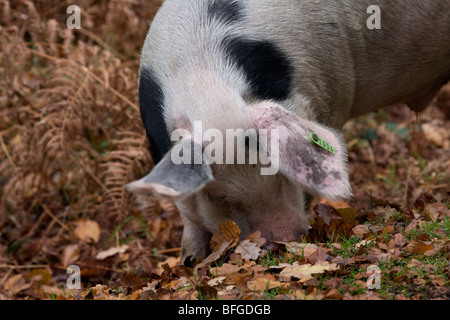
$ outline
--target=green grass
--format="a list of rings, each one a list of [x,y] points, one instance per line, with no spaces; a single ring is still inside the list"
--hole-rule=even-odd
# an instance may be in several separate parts
[[[362,240],[360,236],[353,236],[348,239],[340,235],[335,241],[329,241],[328,246],[333,250],[334,254],[342,256],[344,258],[350,258],[356,255],[359,250],[356,246],[356,244],[360,243]],[[360,244],[367,249],[371,247],[375,240],[371,240],[366,242],[366,244]],[[338,244],[342,247],[340,248],[337,246],[333,246],[333,242]]]
[[[149,235],[153,238],[155,237],[152,235],[146,222],[135,216],[129,216],[121,223],[116,227],[108,238],[108,241],[113,241],[119,233],[121,237],[125,239],[119,241],[119,245],[125,244],[137,238],[146,237],[144,236]],[[135,228],[131,230],[121,230],[131,221],[136,221],[140,226],[140,228]]]
[[[444,217],[442,220],[433,222],[432,221],[422,224],[423,231],[419,230],[415,228],[406,233],[403,231],[407,238],[411,240],[416,237],[425,234],[431,239],[434,238],[443,239],[450,238],[450,217]],[[443,235],[436,231],[440,230],[439,229],[444,231],[444,235]]]
[[[265,267],[276,266],[280,264],[281,263],[287,263],[291,264],[296,261],[298,260],[302,260],[303,253],[302,252],[302,256],[298,256],[292,253],[288,253],[286,250],[275,253],[269,250],[266,250],[266,254],[262,257],[259,259],[261,265]]]

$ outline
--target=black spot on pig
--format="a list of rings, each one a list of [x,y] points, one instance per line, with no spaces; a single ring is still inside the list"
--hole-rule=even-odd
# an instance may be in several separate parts
[[[307,174],[306,177],[309,183],[313,183],[315,185],[322,185],[328,174],[328,173],[323,167],[323,163],[326,159],[325,155],[315,150],[311,147],[308,147],[305,151],[300,154],[301,160],[307,169],[308,168],[311,172]]]
[[[240,21],[244,18],[243,8],[241,2],[226,0],[216,0],[209,4],[208,13],[211,18],[216,19],[223,23],[228,24]]]
[[[336,180],[341,180],[341,176],[339,172],[337,171],[333,171],[329,173],[333,176],[333,178]]]
[[[163,113],[164,105],[164,97],[162,89],[153,72],[150,68],[143,68],[140,73],[139,86],[139,98],[141,117],[146,129],[148,139],[150,143],[150,149],[154,163],[157,164],[169,150],[171,146],[171,142]]]
[[[283,51],[272,42],[255,40],[238,37],[226,37],[222,44],[229,59],[243,72],[250,86],[251,93],[256,99],[281,101],[287,99],[293,87],[293,67],[291,62]]]

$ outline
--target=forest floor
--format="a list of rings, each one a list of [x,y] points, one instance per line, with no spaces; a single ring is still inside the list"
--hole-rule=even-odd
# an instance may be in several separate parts
[[[183,224],[173,203],[154,201],[142,210],[137,210],[134,200],[124,189],[124,185],[147,174],[153,166],[140,118],[137,97],[137,79],[140,51],[151,20],[162,1],[78,1],[82,11],[82,29],[70,31],[66,26],[68,1],[34,1],[0,0],[0,299],[354,299],[450,299],[449,275],[450,247],[450,84],[446,86],[428,108],[417,116],[405,106],[396,106],[349,122],[344,129],[349,155],[349,170],[354,197],[347,202],[315,202],[310,232],[296,242],[264,244],[265,240],[257,233],[239,243],[239,228],[230,221],[223,223],[213,237],[215,250],[209,257],[192,268],[179,266],[180,245]],[[80,289],[72,288],[77,283],[68,271],[68,266],[78,266],[81,272]]]

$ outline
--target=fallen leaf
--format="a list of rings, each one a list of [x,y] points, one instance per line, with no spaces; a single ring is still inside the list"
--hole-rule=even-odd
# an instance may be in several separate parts
[[[344,268],[347,266],[351,265],[355,263],[355,260],[352,258],[344,258],[341,256],[337,256],[330,261],[335,264],[342,268]]]
[[[315,264],[321,261],[328,261],[332,259],[332,256],[328,254],[329,250],[328,249],[324,249],[320,247],[318,247],[313,253],[309,255],[306,259],[309,263]]]
[[[343,298],[343,297],[339,291],[333,288],[331,288],[325,291],[325,298],[330,299],[338,300],[342,300]]]
[[[389,247],[384,243],[381,242],[377,243],[377,246],[381,249],[386,251],[390,248],[391,245],[395,245],[395,241],[394,241],[391,239],[388,244],[389,244]]]
[[[218,291],[218,294],[222,300],[237,300],[240,295],[242,294],[240,290],[235,289],[235,286],[233,285],[228,285],[230,286],[226,286],[224,290],[220,291]]]
[[[327,204],[327,205],[331,206],[336,209],[345,209],[350,207],[350,206],[347,202],[334,200],[330,200],[325,198],[321,198],[323,199],[320,199],[319,203]]]
[[[32,283],[30,282],[26,282],[24,277],[20,274],[18,274],[11,276],[5,283],[3,289],[4,290],[14,295],[31,287]]]
[[[31,271],[26,275],[26,280],[39,282],[41,284],[46,285],[50,285],[52,277],[51,273],[46,269],[35,269]]]
[[[440,286],[444,286],[445,285],[445,281],[441,278],[434,278],[436,279],[432,279],[430,282],[434,285]]]
[[[225,263],[223,265],[219,267],[215,267],[210,269],[210,274],[213,276],[217,277],[224,276],[228,276],[232,274],[237,273],[241,268],[235,264]]]
[[[431,195],[424,193],[418,197],[414,203],[414,207],[418,210],[422,210],[425,208],[426,204],[433,202],[436,202],[434,198]]]
[[[394,227],[393,225],[389,225],[385,227],[384,227],[382,231],[382,234],[393,234],[395,232]]]
[[[191,285],[191,283],[188,278],[184,277],[179,278],[181,279],[174,279],[173,281],[167,282],[163,285],[162,284],[162,288],[174,290],[178,290],[181,288]],[[145,288],[147,288],[146,286]]]
[[[324,286],[334,288],[341,287],[339,286],[343,285],[344,281],[343,279],[336,277],[332,277],[334,278],[326,279],[323,282],[323,284]]]
[[[343,248],[342,244],[338,243],[334,242],[336,243],[332,243],[331,246],[333,248],[335,249],[333,250],[342,250]]]
[[[97,222],[96,221],[81,219],[75,222],[76,227],[74,231],[75,236],[81,240],[88,243],[92,243],[92,242],[96,243],[99,241],[100,235],[100,228]]]
[[[224,276],[220,276],[222,277],[219,277],[212,279],[207,282],[209,286],[215,286],[219,285],[224,282],[224,280],[227,278]]]
[[[52,296],[56,295],[59,296],[64,294],[64,291],[56,286],[51,286],[47,285],[43,284],[45,285],[41,285],[40,288],[47,296]]]
[[[156,280],[156,281],[146,283],[148,284],[142,288],[142,290],[147,291],[155,291],[157,286],[160,285],[160,280]]]
[[[417,228],[418,224],[417,220],[413,220],[409,225],[405,227],[405,233],[410,233],[411,231],[412,230]]]
[[[222,244],[217,250],[213,252],[200,263],[195,266],[194,269],[194,273],[198,273],[196,272],[203,267],[212,263],[218,260],[219,260],[222,255],[230,246],[233,243],[234,239],[228,239],[230,240],[225,240]]]
[[[236,246],[239,240],[240,235],[241,231],[237,224],[230,220],[226,220],[220,224],[217,231],[213,235],[210,241],[210,246],[213,252],[215,252],[219,250],[224,242],[227,242],[230,247]]]
[[[404,248],[405,253],[416,254],[422,254],[429,250],[433,249],[433,243],[427,243],[421,240],[416,237]]]
[[[252,242],[249,240],[244,240],[238,244],[236,249],[234,253],[241,254],[241,255],[243,259],[256,260],[259,256],[262,250],[259,248],[257,243]]]
[[[324,204],[319,204],[315,207],[314,208],[314,212],[318,217],[322,218],[323,222],[327,225],[330,225],[332,220],[335,219],[339,220],[342,219],[342,215],[341,217],[338,212],[332,207],[328,205]]]
[[[248,281],[247,283],[247,287],[249,290],[256,291],[261,291],[268,290],[281,287],[286,287],[287,285],[288,284],[284,283],[274,280],[267,279],[263,277],[259,277]]]
[[[399,247],[403,247],[406,241],[406,239],[404,235],[400,233],[398,233],[394,235],[394,240],[395,246]]]
[[[360,248],[361,246],[365,247],[371,242],[367,240],[363,240],[361,241],[356,244],[355,245],[356,248]]]
[[[200,294],[203,299],[211,299],[216,298],[216,297],[218,293],[217,289],[209,285],[203,285],[198,288]]]
[[[292,278],[298,279],[301,282],[311,279],[313,274],[320,274],[326,271],[334,271],[340,268],[334,263],[330,264],[329,262],[325,261],[321,261],[313,265],[309,264],[297,265],[294,264],[283,268],[278,277],[278,280],[283,281],[291,281]]]
[[[448,240],[446,241],[438,246],[437,246],[426,251],[424,253],[425,256],[430,257],[435,255],[439,253],[449,252],[450,250],[450,240]]]
[[[163,271],[168,270],[170,271],[168,272],[172,272],[172,268],[175,268],[179,266],[180,262],[180,257],[168,257],[167,259],[162,262],[159,262],[155,271],[157,274],[161,274]]]
[[[429,141],[435,144],[436,146],[441,147],[447,146],[448,144],[447,140],[445,138],[445,132],[444,130],[443,132],[441,128],[436,127],[429,123],[424,123],[423,125],[422,123],[422,128],[425,138]]]
[[[444,204],[440,203],[430,203],[432,204],[427,204],[424,209],[424,214],[427,221],[431,221],[434,222],[440,217],[445,215],[448,216],[450,211],[447,208]]]
[[[313,244],[307,243],[289,242],[285,242],[273,241],[278,244],[284,245],[287,251],[291,253],[293,253],[300,256],[302,255],[306,258],[312,254],[317,250],[318,246]]]
[[[348,224],[352,227],[358,225],[361,219],[361,221],[365,220],[367,213],[363,212],[359,212],[353,208],[349,207],[343,208],[337,208],[337,212],[342,216],[344,220],[348,222]]]
[[[107,250],[99,252],[96,256],[96,259],[99,260],[104,260],[109,257],[113,256],[117,254],[122,254],[126,252],[129,248],[128,245],[124,245],[117,247],[113,247]]]
[[[262,237],[261,236],[261,232],[259,231],[257,231],[247,237],[247,239],[256,244],[258,248],[262,247],[266,242],[266,239]]]
[[[132,287],[142,286],[140,289],[145,286],[145,283],[138,275],[134,274],[128,274],[121,276],[117,281],[117,282],[120,286],[134,288]],[[100,286],[98,285],[97,284],[96,290],[100,290]]]
[[[74,244],[75,245],[69,245],[64,248],[62,253],[61,260],[63,267],[67,267],[77,261],[80,253],[78,245]]]
[[[313,216],[312,231],[310,233],[313,239],[313,240],[320,241],[332,240],[333,241],[342,235],[347,238],[350,236],[351,231],[351,227],[350,223],[343,218],[338,211],[337,211],[332,207],[328,205],[322,203],[317,205],[313,209],[315,216]]]
[[[353,233],[358,236],[362,236],[361,237],[369,233],[369,225],[356,225],[356,226],[352,228]]]
[[[99,284],[94,287],[93,287],[88,290],[81,292],[80,296],[85,300],[90,300],[101,299],[103,300],[108,299],[109,295],[109,290],[108,286]]]

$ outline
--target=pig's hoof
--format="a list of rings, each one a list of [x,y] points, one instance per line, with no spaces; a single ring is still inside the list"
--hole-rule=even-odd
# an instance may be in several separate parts
[[[195,266],[196,258],[195,260],[191,254],[190,256],[184,257],[181,262],[182,265],[186,267],[193,268]]]

